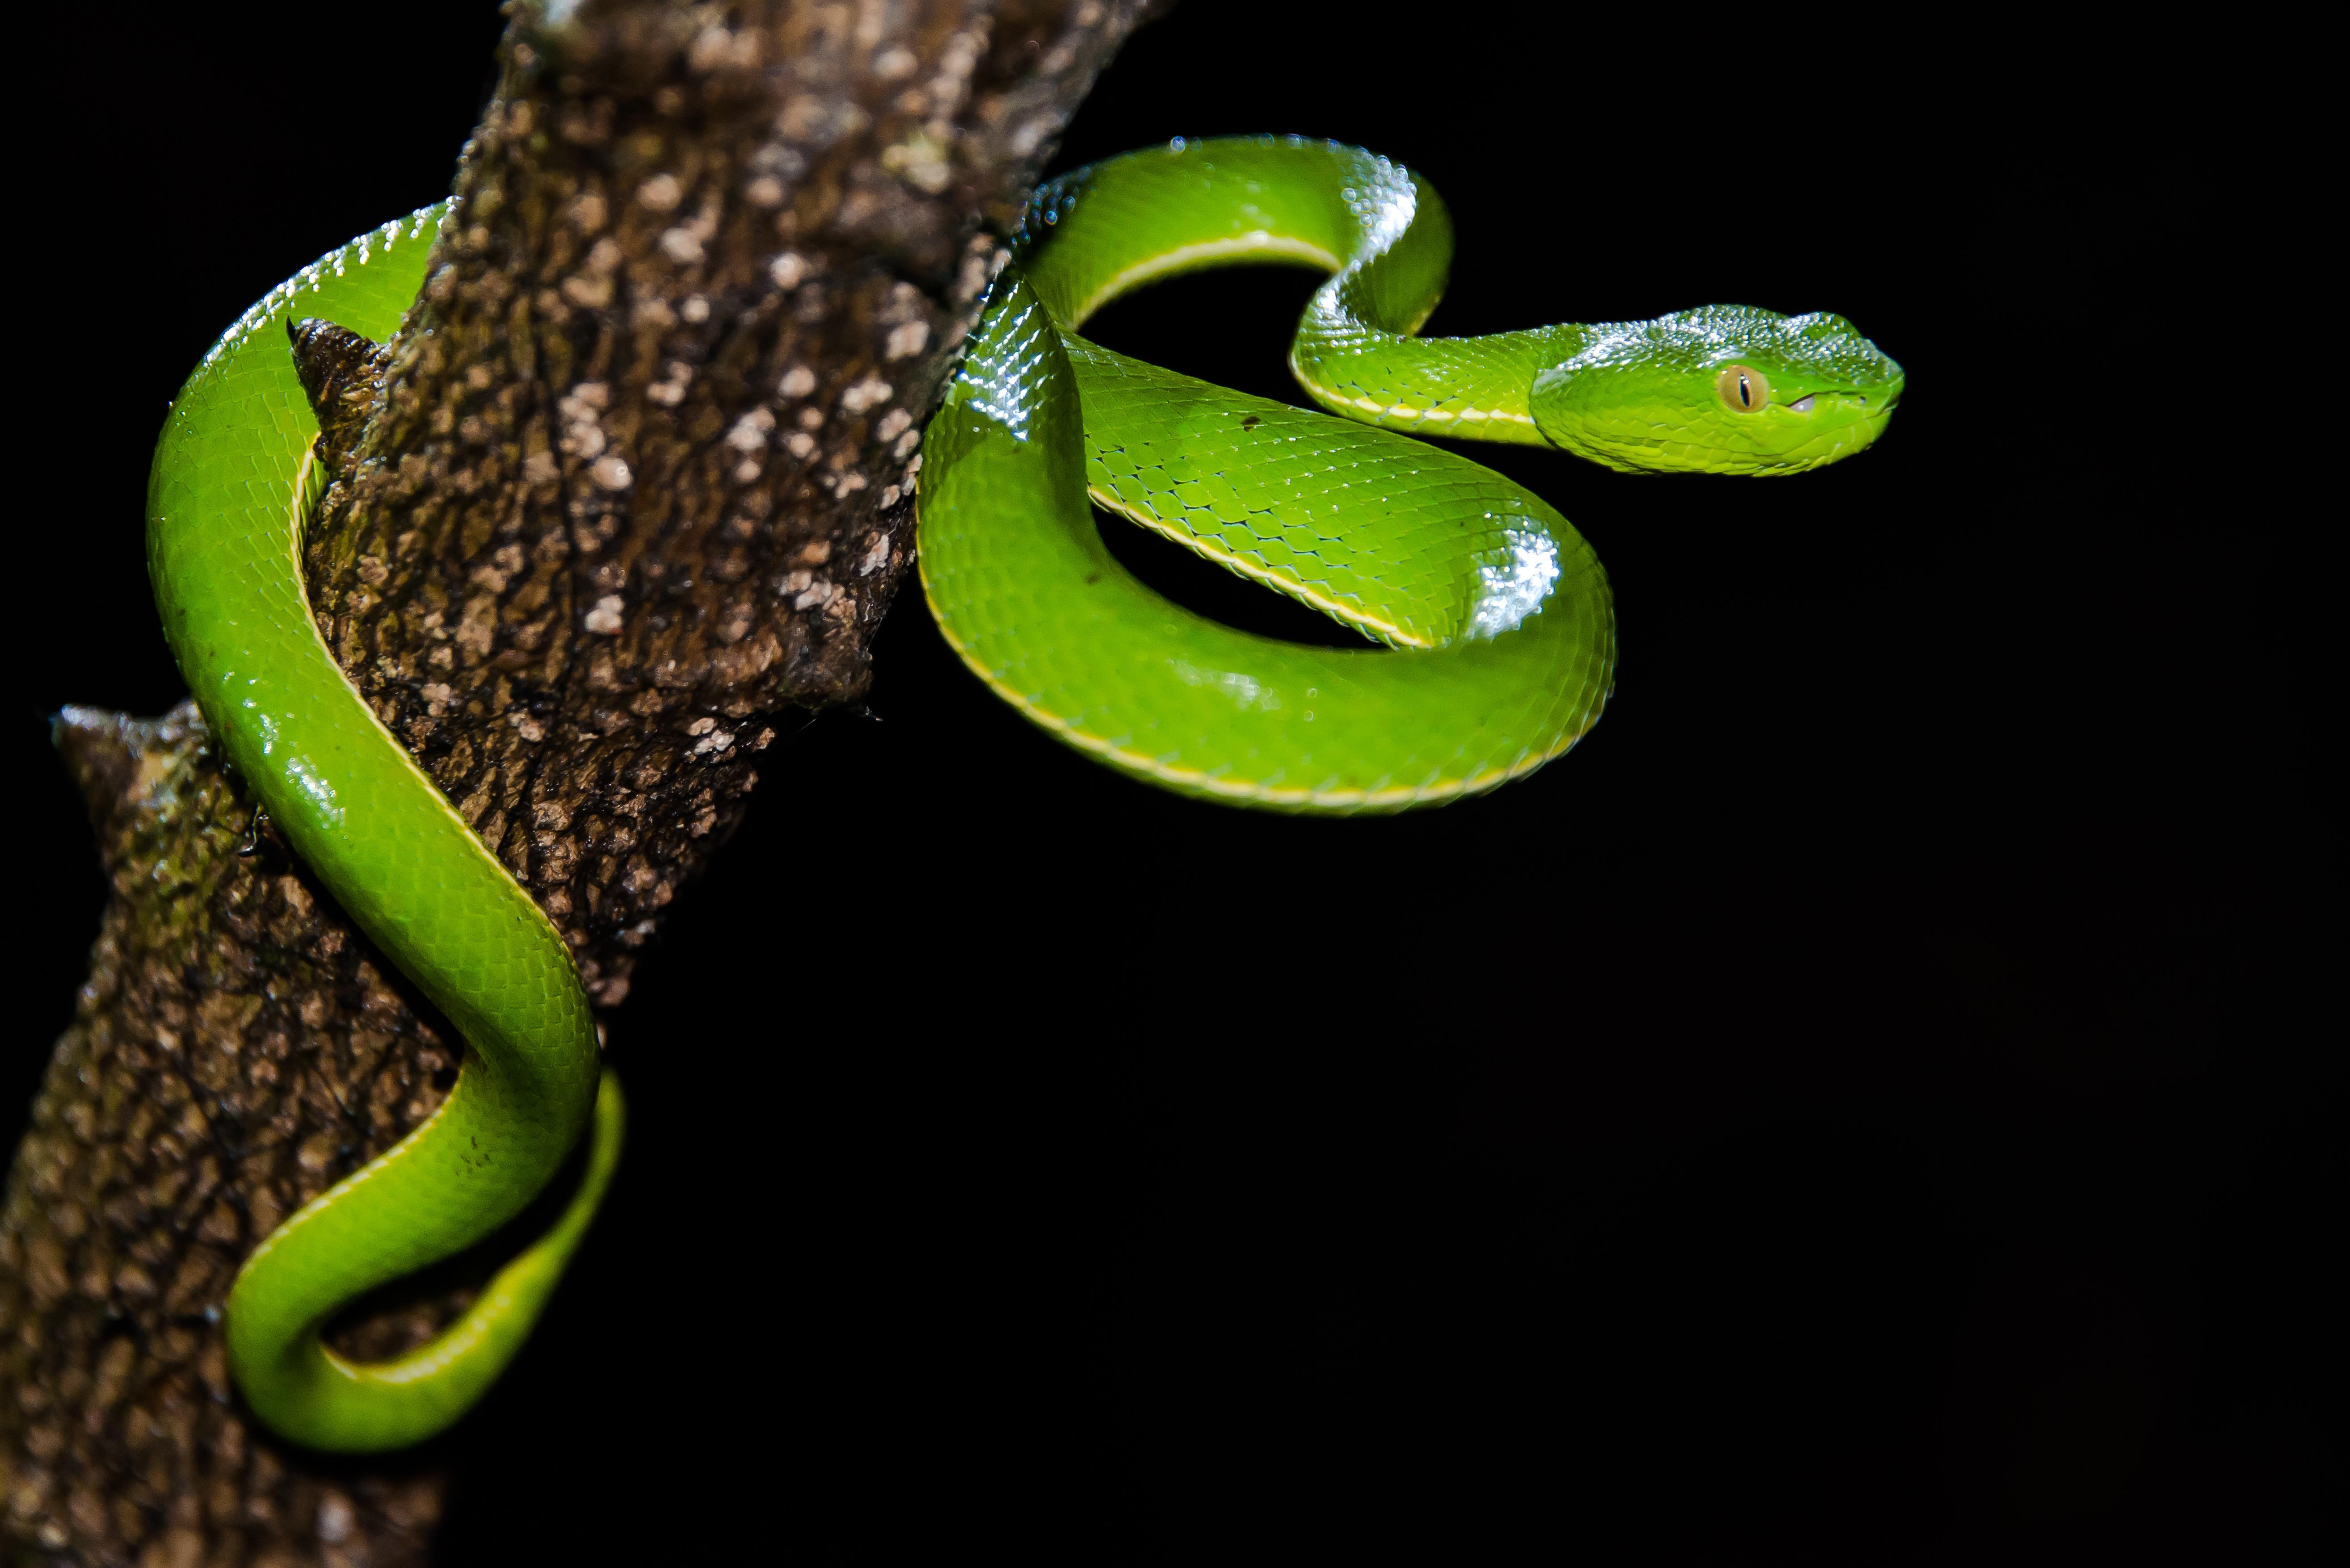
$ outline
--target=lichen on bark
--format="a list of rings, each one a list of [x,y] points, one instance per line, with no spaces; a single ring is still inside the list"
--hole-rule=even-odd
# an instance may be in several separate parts
[[[662,912],[737,821],[758,778],[758,755],[794,711],[857,700],[867,685],[871,636],[909,571],[919,443],[1008,228],[1068,114],[1144,9],[1133,0],[1036,5],[864,0],[856,5],[586,5],[558,26],[522,10],[505,36],[501,86],[459,165],[455,209],[405,327],[389,344],[308,343],[332,483],[310,529],[305,563],[320,629],[361,692],[565,931],[597,1003],[616,1006]],[[59,749],[88,803],[112,891],[74,1022],[57,1046],[0,1215],[0,1508],[16,1559],[95,1563],[421,1563],[442,1497],[430,1465],[351,1466],[285,1449],[244,1417],[225,1376],[217,1313],[239,1260],[284,1214],[396,1141],[446,1094],[458,1048],[302,867],[267,837],[192,705],[152,722],[70,709],[56,723]],[[344,1332],[354,1351],[384,1355],[431,1334],[462,1292],[382,1312]]]

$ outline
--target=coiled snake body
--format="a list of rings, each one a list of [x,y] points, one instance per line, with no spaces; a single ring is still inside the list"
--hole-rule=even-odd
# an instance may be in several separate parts
[[[1647,322],[1419,340],[1450,263],[1450,222],[1427,184],[1375,155],[1320,141],[1264,138],[1172,144],[1091,166],[1039,191],[920,455],[918,538],[923,589],[947,639],[990,688],[1059,738],[1149,783],[1227,803],[1307,813],[1398,810],[1488,789],[1558,756],[1591,726],[1612,685],[1616,643],[1609,587],[1587,544],[1539,497],[1411,432],[1553,445],[1620,469],[1783,474],[1840,459],[1873,441],[1900,395],[1902,372],[1841,318],[1712,306]],[[378,340],[390,337],[421,283],[439,206],[353,241],[270,292],[205,357],[173,403],[150,478],[150,569],[170,644],[227,756],[280,832],[371,939],[464,1033],[468,1048],[455,1090],[411,1137],[286,1220],[246,1260],[226,1303],[230,1367],[255,1413],[286,1438],[328,1449],[378,1450],[419,1441],[453,1421],[490,1386],[520,1345],[591,1220],[619,1156],[623,1108],[561,935],[368,708],[318,637],[302,584],[300,533],[317,492],[314,421],[286,348],[286,323],[315,317]],[[1300,384],[1345,421],[1232,392],[1108,352],[1075,333],[1099,305],[1155,277],[1231,262],[1294,262],[1327,270],[1290,351]],[[396,1363],[357,1365],[320,1344],[328,1321],[362,1293],[477,1242],[520,1212],[590,1133],[584,1179],[552,1228],[504,1267],[454,1326]],[[1100,543],[1087,499],[1362,632],[1362,651],[1307,648],[1234,631],[1164,600],[1127,573]]]

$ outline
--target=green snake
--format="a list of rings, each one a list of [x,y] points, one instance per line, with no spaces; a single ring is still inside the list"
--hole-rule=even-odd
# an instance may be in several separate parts
[[[362,1451],[407,1446],[447,1426],[485,1391],[520,1346],[587,1228],[617,1160],[624,1111],[616,1082],[599,1072],[596,1025],[566,944],[555,927],[377,718],[329,654],[309,613],[301,565],[302,526],[322,486],[312,452],[317,427],[294,367],[285,327],[298,317],[326,319],[378,340],[391,337],[421,286],[442,206],[353,240],[271,291],[225,333],[192,374],[173,402],[150,472],[149,568],[168,641],[224,753],[276,827],[370,939],[461,1031],[468,1045],[455,1086],[437,1112],[395,1147],[300,1209],[259,1242],[233,1283],[224,1324],[231,1371],[255,1413],[283,1436],[319,1449]],[[321,1330],[359,1295],[467,1248],[519,1214],[564,1163],[592,1120],[596,1133],[585,1178],[558,1220],[496,1273],[454,1325],[413,1353],[386,1364],[355,1364],[321,1344]]]
[[[944,636],[989,687],[1056,737],[1148,782],[1213,800],[1296,812],[1395,811],[1486,790],[1563,753],[1593,724],[1612,686],[1616,642],[1610,590],[1590,546],[1539,497],[1412,432],[1555,446],[1618,469],[1773,474],[1824,465],[1867,446],[1898,401],[1903,372],[1842,318],[1713,306],[1642,322],[1421,340],[1451,259],[1450,219],[1424,181],[1375,155],[1323,141],[1256,138],[1172,144],[1091,165],[1036,192],[916,463],[920,574]],[[199,364],[174,401],[151,471],[149,567],[170,645],[227,759],[282,836],[369,938],[465,1036],[463,1067],[443,1106],[399,1145],[286,1219],[245,1260],[225,1303],[228,1363],[251,1410],[283,1437],[324,1449],[374,1451],[421,1441],[459,1417],[518,1350],[587,1230],[618,1159],[624,1109],[562,935],[372,712],[321,641],[303,585],[301,535],[321,488],[314,420],[286,344],[289,323],[317,317],[380,341],[394,334],[419,289],[445,203],[359,237],[298,273],[248,310]],[[1344,421],[1230,391],[1102,349],[1075,331],[1101,304],[1154,279],[1211,265],[1298,263],[1327,271],[1289,355],[1299,383]],[[365,1293],[480,1241],[523,1211],[587,1137],[585,1173],[556,1221],[501,1269],[454,1325],[397,1361],[353,1363],[321,1341],[336,1314]],[[1122,515],[1362,633],[1362,650],[1310,648],[1237,632],[1165,600],[1124,570],[1099,539],[1089,502]]]
[[[1818,467],[1862,449],[1883,429],[1903,387],[1902,371],[1841,317],[1716,306],[1628,325],[1567,325],[1468,338],[1416,338],[1441,292],[1451,251],[1450,218],[1426,182],[1363,151],[1291,137],[1175,142],[1089,166],[1038,191],[957,381],[925,437],[918,507],[920,576],[939,627],[979,678],[1048,732],[1139,778],[1203,798],[1295,812],[1388,811],[1438,803],[1501,784],[1563,753],[1592,725],[1610,690],[1615,653],[1612,596],[1591,548],[1552,507],[1511,481],[1404,432],[1551,445],[1620,470],[1772,474]],[[1344,422],[1174,374],[1091,344],[1075,330],[1101,305],[1147,282],[1205,265],[1298,262],[1331,274],[1305,309],[1289,355],[1296,380]],[[1236,631],[1169,603],[1118,566],[1093,525],[1088,500],[1363,633],[1362,650],[1308,648]]]

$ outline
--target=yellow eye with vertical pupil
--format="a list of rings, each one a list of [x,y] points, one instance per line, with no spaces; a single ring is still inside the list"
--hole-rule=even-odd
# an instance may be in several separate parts
[[[1771,393],[1767,377],[1760,370],[1749,366],[1735,364],[1723,368],[1717,379],[1717,390],[1721,400],[1732,411],[1743,413],[1756,412],[1769,405]]]

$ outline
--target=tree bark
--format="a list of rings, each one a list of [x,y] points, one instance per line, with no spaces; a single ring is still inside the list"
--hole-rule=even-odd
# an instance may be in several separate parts
[[[503,42],[503,81],[459,167],[456,210],[402,331],[380,348],[329,331],[296,335],[333,476],[305,561],[320,629],[361,692],[563,929],[597,1004],[617,1006],[662,911],[737,823],[784,714],[857,699],[868,684],[870,638],[910,568],[920,431],[944,389],[1007,230],[1066,120],[1148,0],[860,0],[860,4],[587,5],[561,23],[523,8]],[[244,1417],[225,1375],[218,1313],[238,1262],[282,1216],[397,1141],[446,1095],[461,1045],[263,828],[191,704],[154,721],[69,708],[55,736],[88,802],[112,889],[74,1023],[58,1043],[0,1216],[0,1492],[15,1560],[100,1564],[410,1563],[425,1561],[442,1490],[429,1462],[348,1463],[286,1448]],[[465,1302],[446,1289],[338,1330],[337,1344],[375,1356],[420,1342]]]

